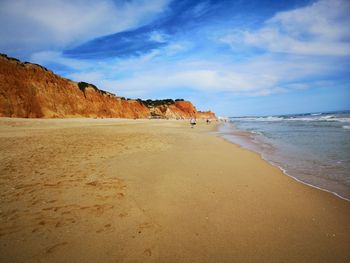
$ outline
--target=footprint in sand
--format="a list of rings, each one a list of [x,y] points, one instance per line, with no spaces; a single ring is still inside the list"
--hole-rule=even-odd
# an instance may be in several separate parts
[[[106,195],[108,196],[97,195],[97,197],[99,200],[106,201],[106,200],[111,198],[111,196]]]
[[[151,223],[146,222],[141,224],[138,226],[138,233],[140,234],[145,230],[153,227],[155,226]]]
[[[122,218],[128,216],[128,213],[124,212],[125,213],[120,213],[119,216],[120,217]]]
[[[145,249],[144,251],[144,255],[149,257],[153,254],[152,253],[151,249]]]
[[[119,199],[125,197],[125,194],[123,193],[117,193],[117,196]]]
[[[86,183],[86,185],[93,186],[97,186],[99,183],[96,181],[91,181],[93,182]]]
[[[100,216],[105,212],[114,208],[114,205],[106,204],[96,204],[93,206],[88,206],[80,207],[81,210],[85,210],[90,214],[92,214],[96,216]]]
[[[52,253],[59,248],[59,247],[64,246],[68,244],[67,242],[63,242],[59,243],[45,249],[45,251],[47,254],[51,254]]]
[[[104,227],[96,231],[96,233],[108,232],[106,231],[110,232],[113,231],[111,227],[113,226],[110,224],[106,224]]]

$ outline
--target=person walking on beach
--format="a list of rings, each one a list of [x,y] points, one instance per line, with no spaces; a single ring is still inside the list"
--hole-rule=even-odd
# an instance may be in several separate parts
[[[191,118],[190,121],[191,128],[193,128],[196,124],[196,119],[195,118]]]

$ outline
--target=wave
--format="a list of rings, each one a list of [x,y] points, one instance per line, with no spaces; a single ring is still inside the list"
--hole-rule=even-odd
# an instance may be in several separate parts
[[[345,125],[343,126],[341,127],[345,129],[350,129],[350,126]]]
[[[244,121],[271,121],[269,122],[276,121],[283,121],[284,119],[283,117],[279,117],[269,116],[267,117],[244,117],[234,118],[230,118],[231,120]]]
[[[257,117],[250,117],[230,118],[230,119],[234,121],[253,121],[268,122],[289,121],[296,121],[317,122],[335,122],[350,123],[350,117],[339,117],[332,115],[326,115],[322,116],[318,115],[308,115],[311,117],[304,117],[306,116],[301,117],[297,116],[281,116],[275,117],[277,116]]]
[[[263,139],[253,136],[249,136],[249,133],[262,135],[262,132],[254,131],[240,130],[236,128],[230,130],[230,127],[226,125],[225,126],[221,125],[218,130],[221,135],[224,139],[241,147],[249,150],[259,154],[262,159],[268,162],[272,165],[278,168],[287,176],[301,183],[320,190],[331,193],[338,197],[347,201],[350,201],[349,195],[345,191],[338,187],[336,189],[333,184],[325,185],[322,180],[327,180],[327,178],[319,177],[311,172],[306,174],[310,175],[308,177],[304,177],[300,175],[300,171],[297,173],[294,166],[299,164],[295,162],[293,166],[289,165],[294,162],[290,159],[286,160],[276,159],[276,155],[272,154],[280,147],[276,144],[272,144]],[[350,129],[350,126],[344,126],[348,129]],[[288,151],[284,147],[284,152]],[[244,134],[242,137],[242,131]],[[248,132],[248,134],[244,133]]]

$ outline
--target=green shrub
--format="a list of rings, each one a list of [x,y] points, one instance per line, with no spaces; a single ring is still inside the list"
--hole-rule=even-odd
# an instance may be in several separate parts
[[[83,92],[85,93],[85,89],[89,86],[89,83],[83,82],[79,82],[78,85],[79,89]]]
[[[98,92],[103,95],[109,94],[107,95],[116,96],[112,93],[110,93],[103,90],[99,89],[94,85],[86,82],[79,82],[78,85],[79,89],[85,94],[85,89],[89,87],[93,88],[96,92]]]

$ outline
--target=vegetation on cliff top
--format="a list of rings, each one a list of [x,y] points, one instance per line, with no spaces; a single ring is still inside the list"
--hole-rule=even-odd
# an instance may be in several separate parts
[[[146,100],[145,100],[137,99],[137,101],[138,101],[142,104],[149,108],[155,107],[163,105],[171,105],[176,103],[174,102],[180,101],[184,101],[184,99],[176,99],[175,101],[172,99],[153,100],[150,99]]]
[[[90,87],[94,89],[95,91],[100,93],[104,95],[116,96],[115,95],[115,94],[99,89],[94,85],[86,82],[78,82],[78,86],[79,88],[84,94],[85,96],[85,92],[86,88]]]
[[[26,62],[19,61],[21,60],[5,55],[7,54],[0,53],[0,56],[6,58],[7,60],[14,61],[18,63],[22,66],[27,65],[33,65],[42,69],[45,71],[50,71],[45,67],[41,66],[41,65],[25,61]]]

